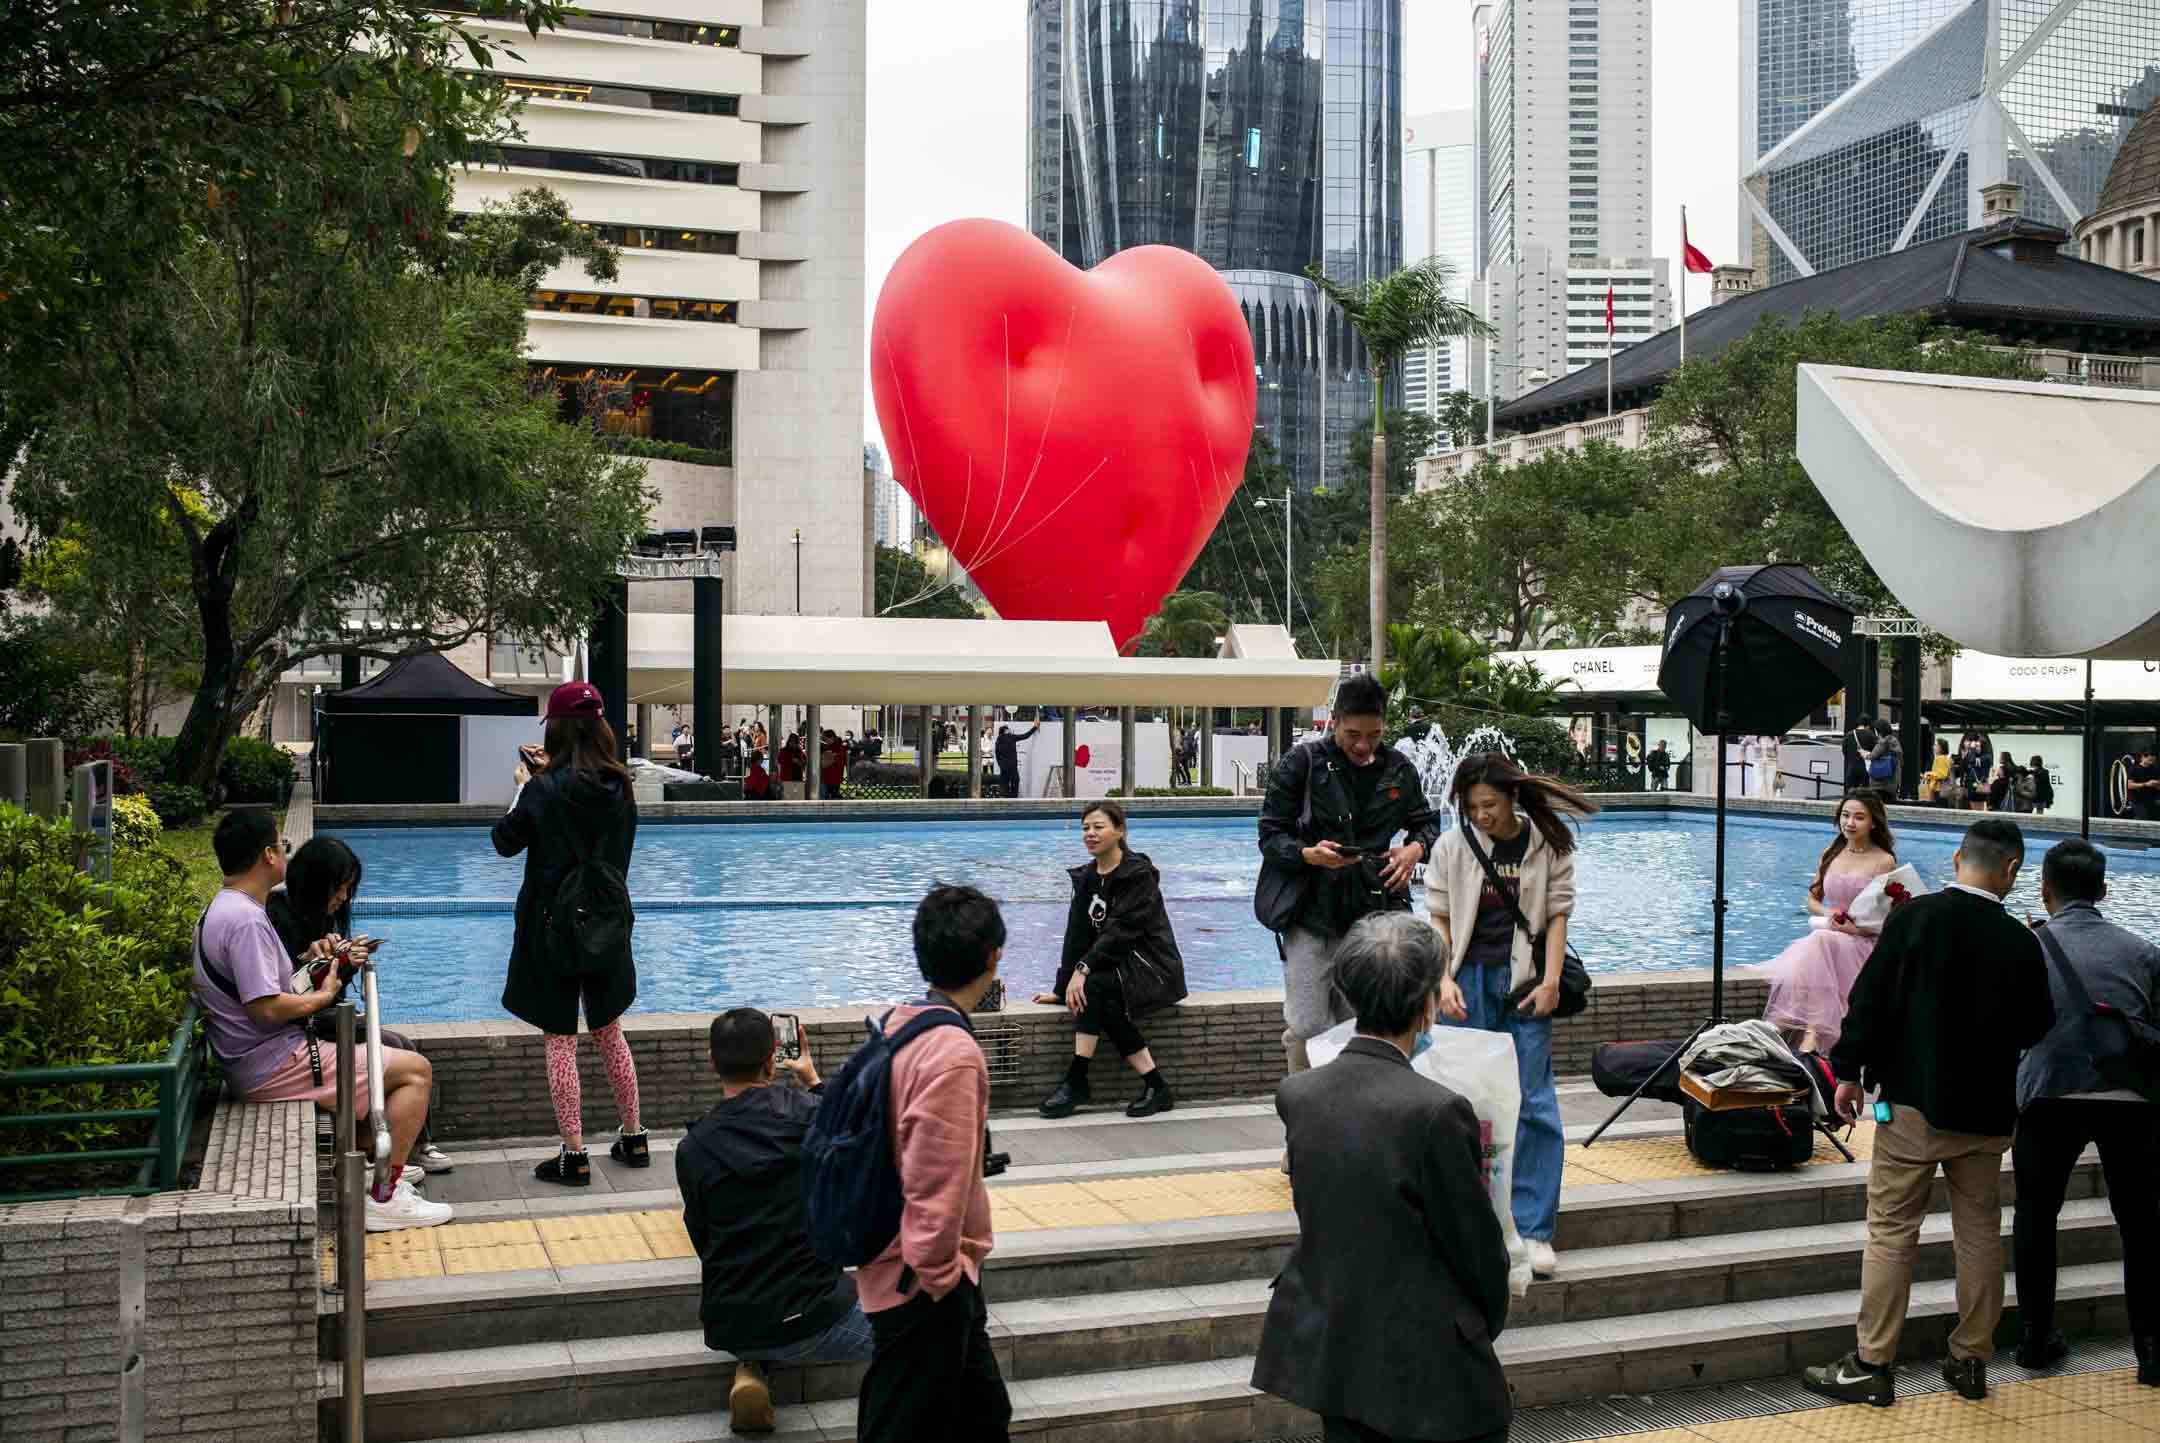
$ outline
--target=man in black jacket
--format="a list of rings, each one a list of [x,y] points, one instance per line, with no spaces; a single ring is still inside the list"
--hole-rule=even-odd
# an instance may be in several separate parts
[[[1255,909],[1277,934],[1285,968],[1285,1048],[1291,1073],[1308,1067],[1305,1044],[1349,1015],[1332,985],[1336,951],[1354,924],[1374,912],[1408,910],[1412,870],[1428,856],[1439,835],[1440,821],[1428,803],[1414,763],[1383,741],[1385,694],[1370,674],[1359,674],[1339,686],[1330,736],[1290,749],[1272,770],[1257,832],[1264,865]]]
[[[1020,782],[1018,756],[1018,744],[1035,736],[1041,730],[1041,722],[1023,732],[1001,725],[996,736],[993,750],[999,777],[999,793],[1008,798],[1017,798],[1020,793]]]
[[[798,1365],[868,1361],[872,1339],[852,1278],[816,1257],[810,1247],[800,1189],[802,1145],[819,1105],[823,1085],[810,1058],[781,1059],[771,1018],[747,1006],[724,1013],[710,1025],[710,1053],[724,1096],[689,1132],[676,1151],[677,1182],[683,1198],[686,1227],[702,1266],[701,1316],[709,1349],[732,1353],[738,1361],[729,1401],[735,1431],[767,1431],[774,1426],[774,1410],[761,1362]],[[778,1069],[784,1069],[808,1090],[771,1086]]]
[[[1434,930],[1420,917],[1396,914],[1368,917],[1355,926],[1340,948],[1337,979],[1356,1016],[1358,1033],[1332,1065],[1286,1078],[1276,1096],[1293,1157],[1299,1240],[1273,1291],[1255,1364],[1253,1386],[1323,1416],[1326,1443],[1381,1443],[1390,1439],[1443,1439],[1495,1443],[1505,1438],[1512,1414],[1509,1389],[1493,1347],[1509,1312],[1508,1256],[1484,1177],[1480,1124],[1468,1100],[1412,1070],[1408,1054],[1432,1021],[1443,970]]]
[[[1959,1318],[1943,1367],[1944,1379],[1966,1398],[1986,1397],[1985,1368],[2005,1303],[1999,1186],[2002,1160],[2017,1120],[2016,1083],[2020,1054],[2048,1034],[2055,1015],[2040,944],[2001,905],[2022,867],[2025,843],[2015,822],[1991,817],[1972,824],[1954,858],[1957,879],[1947,889],[1895,908],[1851,992],[1843,1031],[1829,1059],[1838,1080],[1836,1108],[1849,1121],[1859,1117],[1865,1086],[1878,1091],[1856,1350],[1835,1364],[1806,1370],[1805,1385],[1824,1396],[1887,1407],[1894,1403],[1894,1367],[1909,1297],[1917,1240],[1939,1166],[1950,1195]]]

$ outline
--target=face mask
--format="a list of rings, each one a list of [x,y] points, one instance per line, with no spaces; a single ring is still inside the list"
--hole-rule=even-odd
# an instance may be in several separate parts
[[[1429,1028],[1418,1033],[1410,1054],[1410,1058],[1413,1062],[1424,1052],[1430,1049],[1433,1045]]]

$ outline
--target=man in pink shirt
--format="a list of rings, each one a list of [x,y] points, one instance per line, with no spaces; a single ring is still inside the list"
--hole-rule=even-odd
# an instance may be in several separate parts
[[[988,1069],[970,1026],[936,1026],[895,1053],[890,1072],[889,1115],[904,1207],[895,1242],[857,1273],[858,1298],[873,1332],[874,1352],[858,1398],[858,1443],[971,1443],[1007,1440],[1012,1407],[987,1335],[987,1310],[980,1284],[982,1263],[993,1248],[990,1202],[982,1174],[989,1101]],[[995,983],[1007,931],[994,901],[974,888],[937,886],[920,903],[913,924],[913,949],[929,990],[921,1001],[894,1008],[886,1022],[887,1036],[930,1008],[951,1008],[965,1021]]]

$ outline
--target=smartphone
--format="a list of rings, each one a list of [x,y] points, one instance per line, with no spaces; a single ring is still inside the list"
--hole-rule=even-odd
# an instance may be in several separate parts
[[[527,744],[520,744],[517,749],[517,763],[523,766],[531,773],[536,774],[544,769],[544,764],[540,759],[540,748]]]
[[[1893,1105],[1885,1101],[1878,1101],[1873,1104],[1873,1119],[1878,1124],[1889,1124],[1893,1119]]]
[[[802,1053],[802,1033],[800,1021],[796,1015],[781,1013],[772,1016],[778,1055],[785,1060],[798,1060]]]

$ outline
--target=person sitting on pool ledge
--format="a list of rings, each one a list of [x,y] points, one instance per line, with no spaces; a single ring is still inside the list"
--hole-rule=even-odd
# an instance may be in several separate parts
[[[1037,1109],[1044,1118],[1065,1118],[1090,1100],[1089,1068],[1103,1032],[1142,1080],[1142,1092],[1125,1108],[1127,1117],[1142,1118],[1172,1110],[1175,1099],[1134,1019],[1182,1001],[1186,993],[1184,965],[1162,897],[1157,869],[1146,855],[1126,851],[1127,817],[1118,802],[1091,801],[1082,813],[1082,838],[1091,860],[1071,869],[1073,888],[1061,965],[1051,992],[1035,996],[1036,1003],[1067,1006],[1075,1015],[1074,1052],[1065,1078]]]

